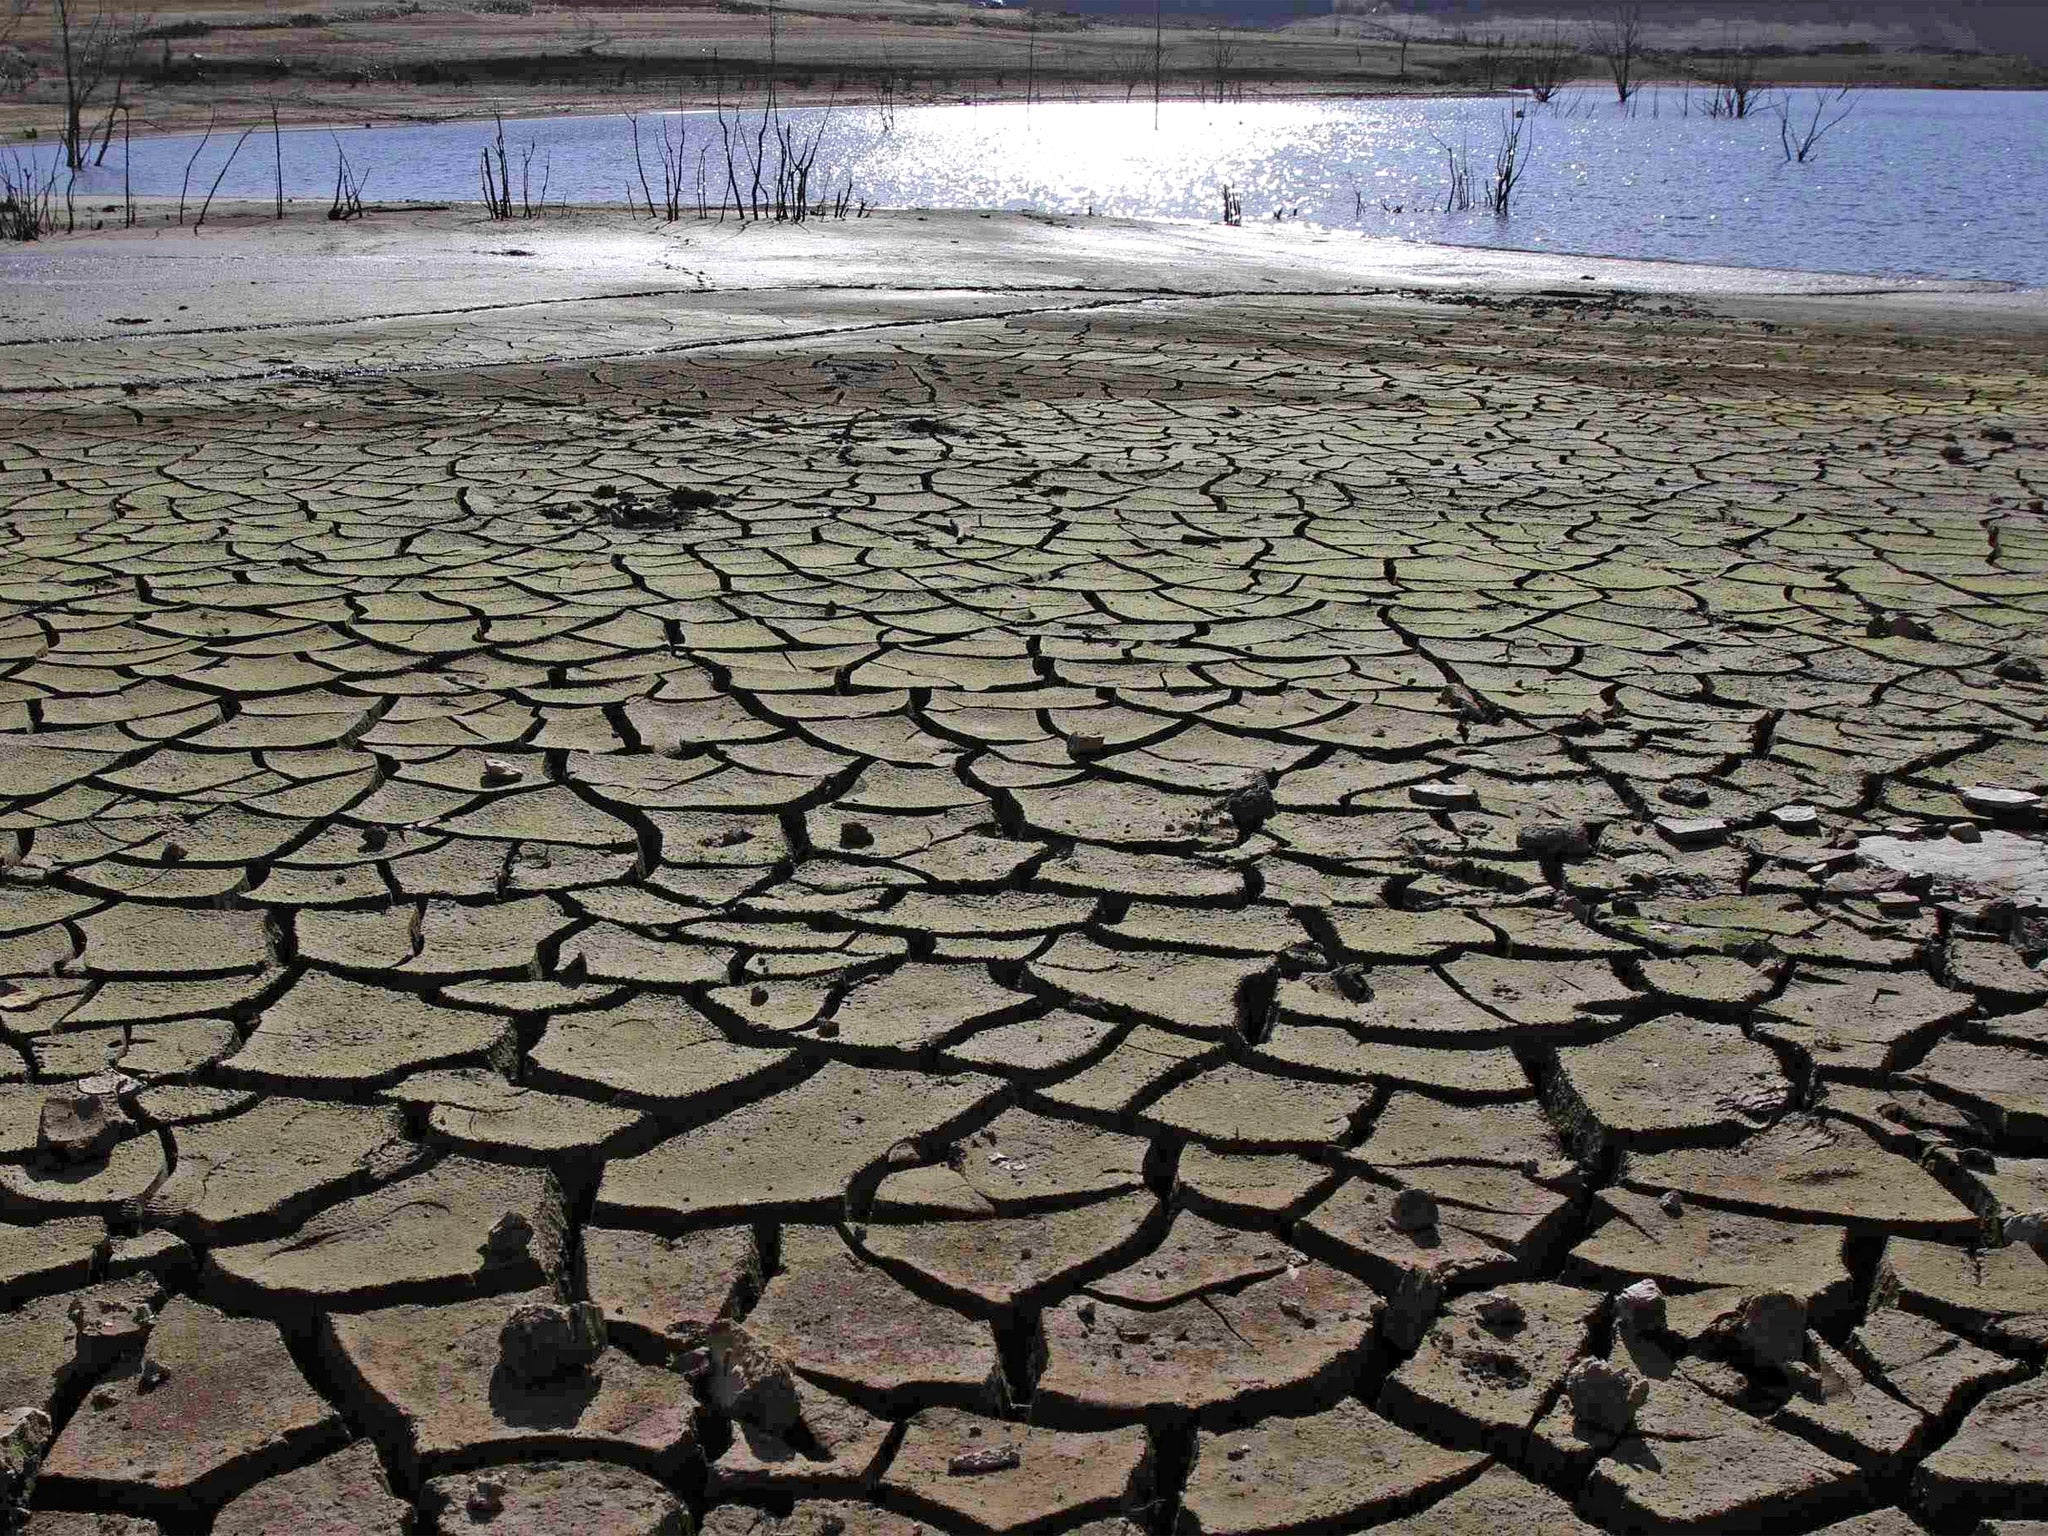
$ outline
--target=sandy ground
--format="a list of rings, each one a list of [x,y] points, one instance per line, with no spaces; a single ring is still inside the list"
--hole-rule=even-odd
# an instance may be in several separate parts
[[[2039,294],[1396,247],[1314,234],[952,216],[652,232],[613,217],[515,227],[426,213],[77,236],[0,258],[0,1354],[0,1469],[35,1535],[519,1530],[782,1536],[959,1533],[1792,1531],[1891,1536],[2046,1514],[2048,1023],[2037,799],[2048,786],[2048,400]]]

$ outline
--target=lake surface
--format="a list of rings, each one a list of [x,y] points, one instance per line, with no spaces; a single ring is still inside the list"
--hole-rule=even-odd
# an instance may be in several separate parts
[[[1521,98],[1453,98],[1209,104],[1151,102],[815,109],[784,114],[800,134],[822,133],[812,183],[882,207],[986,208],[1218,221],[1225,185],[1239,193],[1246,222],[1284,216],[1339,229],[1433,242],[1891,276],[1926,275],[2048,285],[2048,94],[1865,90],[1804,164],[1786,160],[1775,109],[1733,121],[1706,116],[1704,94],[1666,87],[1642,93],[1628,111],[1590,85],[1540,105]],[[281,149],[287,196],[328,199],[339,147],[364,177],[369,200],[480,201],[477,156],[494,132],[490,123],[286,132]],[[532,191],[583,203],[641,200],[626,118],[581,117],[517,122],[506,128],[516,197],[524,146],[532,144]],[[267,130],[251,136],[229,165],[234,135],[217,133],[198,155],[196,136],[137,140],[131,177],[137,194],[177,196],[190,163],[189,201],[196,207],[225,165],[221,196],[269,198],[273,189],[273,147]],[[1480,179],[1515,109],[1529,142],[1524,178],[1505,219],[1480,209],[1446,211],[1446,148],[1466,147]],[[717,125],[708,113],[643,115],[639,121],[648,181],[661,202],[659,124],[685,134],[682,160],[693,211],[700,164],[715,202],[725,166]],[[120,144],[102,166],[80,176],[78,194],[96,205],[121,194]],[[1812,113],[1814,93],[1794,93],[1795,124]]]

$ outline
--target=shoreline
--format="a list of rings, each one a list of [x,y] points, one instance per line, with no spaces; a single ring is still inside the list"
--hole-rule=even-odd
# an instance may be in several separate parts
[[[1874,273],[1686,259],[1678,257],[1615,255],[1565,248],[1435,240],[1379,233],[1303,220],[1228,226],[1217,220],[1048,210],[914,206],[870,208],[864,219],[912,218],[1013,219],[1027,222],[1062,221],[1191,231],[1236,229],[1298,233],[1316,241],[1345,236],[1369,245],[1550,260],[1561,263],[1663,268],[1706,274],[1741,274],[1788,283],[1785,292],[1805,292],[1803,282],[1859,285],[1825,290],[1829,297],[1846,298],[1914,293],[1986,294],[2048,293],[2048,284],[1931,273]],[[645,225],[657,232],[726,224],[724,218],[649,220],[632,205],[610,202],[554,205],[547,220],[606,219],[624,214],[631,228]],[[208,218],[218,229],[271,226],[277,222],[266,203],[255,199],[216,200],[221,212]],[[481,202],[420,199],[367,205],[365,215],[405,216],[482,210]],[[47,235],[44,239],[76,239],[90,234],[165,233],[181,226],[147,225],[140,219],[132,231],[94,228]],[[136,205],[169,219],[176,202],[166,197],[135,198]],[[1668,289],[1633,285],[1622,291],[1643,293],[1694,292],[1691,284]],[[542,219],[504,221],[503,228],[534,227]],[[776,223],[772,220],[744,220],[734,216],[732,225]],[[819,219],[805,221],[819,226],[847,221]],[[288,206],[306,201],[288,198]]]
[[[493,225],[476,208],[401,209],[342,225],[300,209],[280,224],[249,203],[221,206],[198,234],[168,226],[86,232],[0,253],[0,282],[12,300],[0,336],[0,394],[47,394],[49,352],[67,357],[57,391],[362,372],[404,373],[470,365],[479,346],[505,363],[593,362],[680,355],[707,347],[1086,306],[1128,308],[1213,301],[1495,305],[1665,312],[1675,325],[1703,319],[1937,335],[2048,337],[2048,290],[1934,279],[1874,282],[1867,277],[1429,244],[1377,236],[1337,239],[1305,226],[1246,227],[1000,213],[883,211],[864,220],[658,226],[614,210],[585,210],[567,218]]]

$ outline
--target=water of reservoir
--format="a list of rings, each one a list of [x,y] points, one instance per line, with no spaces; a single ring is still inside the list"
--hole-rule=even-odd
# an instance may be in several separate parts
[[[1642,92],[1628,110],[1589,85],[1540,105],[1523,98],[1422,98],[1202,104],[1054,103],[796,110],[784,115],[799,137],[822,134],[811,183],[881,207],[981,208],[1216,222],[1226,185],[1240,195],[1246,222],[1283,216],[1338,229],[1431,242],[1889,276],[1922,275],[2048,285],[2048,93],[1870,90],[1822,108],[1828,117],[1849,108],[1802,163],[1787,160],[1775,106],[1736,121],[1708,116],[1703,93],[1668,87]],[[338,149],[364,178],[369,200],[479,201],[478,156],[494,129],[472,120],[426,125],[286,132],[281,147],[287,195],[324,201],[332,191]],[[640,197],[627,119],[615,116],[530,120],[507,125],[515,189],[529,143],[531,188],[553,200],[622,204]],[[194,160],[195,136],[135,141],[132,185],[137,194],[177,196],[186,177],[195,207],[225,166],[221,197],[270,197],[274,146],[264,129],[227,162],[234,135],[216,133]],[[1515,110],[1528,144],[1523,176],[1505,219],[1478,208],[1446,211],[1447,152],[1466,151],[1480,181]],[[639,121],[648,182],[661,203],[660,124],[685,135],[682,160],[692,208],[700,166],[714,204],[725,180],[724,149],[710,114],[644,114]],[[102,166],[81,175],[77,195],[97,203],[121,193],[120,143]],[[1819,102],[1808,90],[1785,101],[1797,137]]]

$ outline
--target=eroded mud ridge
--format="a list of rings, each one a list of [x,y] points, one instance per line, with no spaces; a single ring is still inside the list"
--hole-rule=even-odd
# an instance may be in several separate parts
[[[1832,1531],[1882,1536],[2048,1517],[2048,982],[2038,898],[1875,862],[1869,838],[2025,860],[2048,763],[2048,521],[2040,356],[2019,345],[1811,333],[1641,312],[1234,300],[1152,304],[741,347],[658,362],[15,396],[0,441],[0,851],[0,1397],[10,1477],[40,1460],[30,1532],[745,1532]]]

